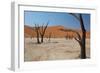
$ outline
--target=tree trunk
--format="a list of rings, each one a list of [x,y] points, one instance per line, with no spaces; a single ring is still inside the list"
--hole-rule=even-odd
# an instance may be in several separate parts
[[[37,29],[37,43],[40,44],[39,37],[39,33]]]
[[[35,29],[37,36],[37,43],[40,44],[39,35],[39,28],[40,30],[39,25],[35,24]]]
[[[82,31],[82,35],[81,44],[82,42],[81,49],[81,59],[85,59],[86,57],[86,46],[85,48],[86,42],[85,44],[86,40],[86,32],[83,21],[82,16],[80,13],[80,23]]]
[[[44,36],[42,34],[41,39],[41,43],[43,43],[43,40]]]
[[[86,36],[86,32],[81,32],[83,33],[82,37],[82,41],[81,50],[81,58],[84,59],[86,58],[86,49],[85,45],[86,39],[85,40]]]
[[[44,26],[42,25],[40,33],[41,39],[41,43],[45,42],[43,41],[46,29],[47,29],[48,25],[48,22],[46,26]]]
[[[51,33],[49,33],[49,43],[51,40],[50,41],[51,38]]]

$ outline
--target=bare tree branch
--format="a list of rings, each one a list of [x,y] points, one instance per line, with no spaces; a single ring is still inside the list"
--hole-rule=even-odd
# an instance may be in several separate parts
[[[43,39],[45,34],[45,32],[48,26],[48,22],[45,27],[44,24],[42,25],[39,31],[41,38],[41,43],[43,43]]]
[[[80,41],[81,39],[81,37],[79,33],[78,32],[74,32],[76,33],[78,38],[79,38]]]
[[[76,19],[80,21],[80,18],[76,15],[73,13],[68,13],[70,14],[76,18]]]
[[[75,37],[74,39],[78,42],[81,47],[82,44],[80,39],[79,41],[79,39]]]

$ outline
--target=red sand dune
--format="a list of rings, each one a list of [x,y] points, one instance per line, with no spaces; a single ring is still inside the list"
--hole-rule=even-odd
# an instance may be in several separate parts
[[[66,38],[64,37],[72,38],[76,36],[76,33],[72,31],[76,31],[80,33],[81,35],[81,31],[77,30],[73,30],[71,29],[65,28],[62,26],[48,26],[46,30],[44,38],[45,37],[49,37],[50,33],[51,35],[51,37],[54,38]],[[36,37],[36,33],[34,29],[33,31],[33,28],[29,26],[26,26],[25,24],[24,29],[24,36],[27,37]],[[86,37],[89,38],[90,38],[90,32],[86,32]]]

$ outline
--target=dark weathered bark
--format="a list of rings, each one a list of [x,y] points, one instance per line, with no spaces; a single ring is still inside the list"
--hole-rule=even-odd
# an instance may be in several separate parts
[[[42,34],[41,39],[41,43],[43,43],[43,38],[44,38]]]
[[[47,25],[45,27],[42,25],[40,33],[41,39],[41,43],[43,43],[44,35],[48,25],[48,22]]]
[[[79,17],[80,15],[80,23],[82,31],[82,39],[81,43],[82,41],[81,52],[81,58],[84,59],[86,58],[86,46],[85,48],[86,42],[86,32],[83,21],[82,15],[80,13]]]
[[[75,38],[75,39],[79,44],[81,48],[80,54],[81,53],[80,55],[81,59],[85,59],[86,57],[86,46],[85,48],[86,44],[86,32],[83,20],[82,15],[83,14],[79,14],[79,17],[72,13],[69,14],[73,15],[80,23],[80,24],[82,32],[82,38],[79,33],[77,33],[78,37],[79,38]]]
[[[39,29],[40,29],[39,25],[36,25],[35,23],[35,29],[37,36],[37,43],[40,44],[39,35]]]
[[[37,24],[35,24],[35,30],[37,37],[37,42],[38,44],[43,43],[43,41],[44,35],[48,25],[48,22],[46,26],[42,25],[41,27]],[[40,39],[39,38],[41,38],[41,42]]]

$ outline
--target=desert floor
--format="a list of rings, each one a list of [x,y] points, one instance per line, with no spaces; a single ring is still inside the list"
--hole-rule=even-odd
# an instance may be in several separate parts
[[[50,40],[49,42],[47,38],[44,38],[44,43],[40,44],[37,44],[36,42],[36,38],[31,38],[33,39],[29,38],[25,38],[25,42],[24,47],[25,45],[24,54],[24,61],[38,61],[53,60],[59,60],[74,59],[80,59],[80,47],[77,41],[73,39],[67,39],[67,40],[64,38],[51,38],[51,42]],[[90,58],[90,40],[88,39],[86,39],[86,52],[87,58]]]

